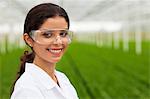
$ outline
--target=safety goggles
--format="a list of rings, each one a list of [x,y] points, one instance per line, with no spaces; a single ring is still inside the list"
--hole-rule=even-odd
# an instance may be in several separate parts
[[[32,30],[29,34],[32,38],[33,40],[41,44],[50,44],[59,39],[59,41],[60,39],[62,43],[66,43],[70,44],[73,36],[73,32],[67,29],[45,29],[41,30]]]

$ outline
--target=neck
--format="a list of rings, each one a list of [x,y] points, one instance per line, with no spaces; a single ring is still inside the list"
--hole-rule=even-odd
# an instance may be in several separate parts
[[[41,59],[37,56],[35,56],[33,63],[39,67],[43,70],[56,82],[57,82],[57,79],[54,72],[55,70],[55,66],[56,64],[55,63],[51,63],[47,61]]]

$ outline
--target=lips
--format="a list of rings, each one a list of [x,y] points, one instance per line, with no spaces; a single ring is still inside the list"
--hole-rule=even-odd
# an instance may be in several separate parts
[[[59,56],[57,55],[60,55],[61,51],[62,53],[63,48],[47,48],[47,49],[51,54]]]
[[[61,49],[57,50],[50,50],[50,52],[55,53],[56,53],[56,54],[61,52]]]

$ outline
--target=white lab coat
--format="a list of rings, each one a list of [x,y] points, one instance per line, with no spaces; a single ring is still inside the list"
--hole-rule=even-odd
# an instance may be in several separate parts
[[[13,94],[11,95],[11,99],[78,99],[77,93],[76,92],[74,88],[68,79],[64,74],[60,72],[55,70],[55,74],[58,80],[60,87],[52,79],[47,73],[37,66],[35,64],[31,63],[27,63],[26,62],[25,71],[22,75],[17,81],[15,85]]]

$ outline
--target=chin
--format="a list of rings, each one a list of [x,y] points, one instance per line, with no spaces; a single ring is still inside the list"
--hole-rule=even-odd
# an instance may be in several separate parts
[[[56,63],[60,61],[61,60],[54,60],[51,62]]]
[[[53,59],[47,61],[51,63],[56,63],[60,61],[62,59],[60,58],[57,58]]]

